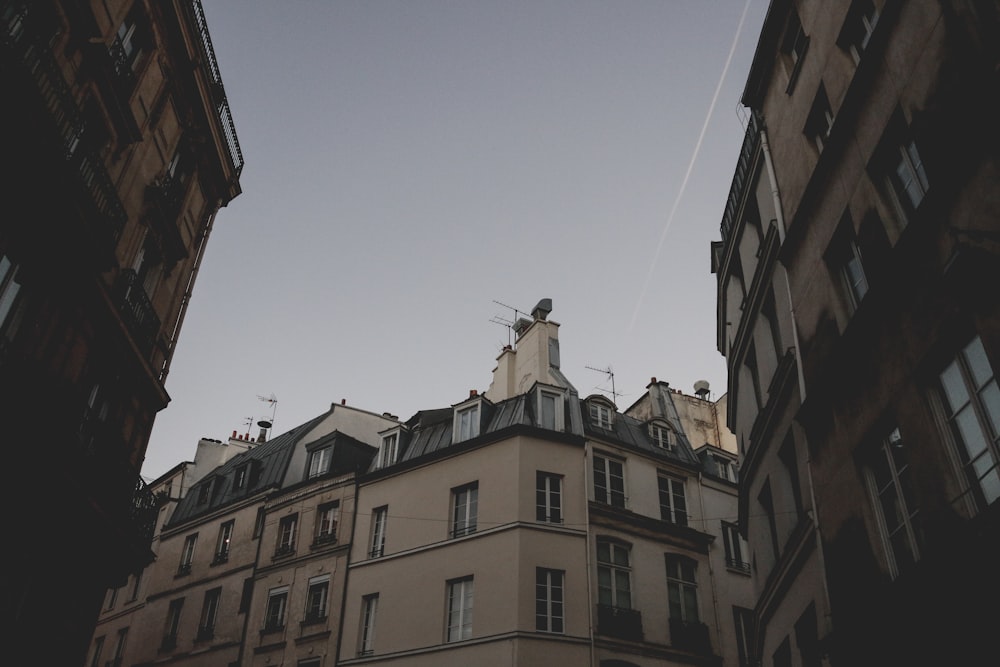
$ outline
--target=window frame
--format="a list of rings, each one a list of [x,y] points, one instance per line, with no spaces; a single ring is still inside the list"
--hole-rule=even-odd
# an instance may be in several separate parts
[[[398,429],[393,432],[383,435],[380,442],[379,453],[379,462],[378,467],[382,468],[393,465],[397,462],[399,450],[400,432]]]
[[[0,338],[4,335],[9,321],[12,320],[12,315],[15,311],[21,287],[18,277],[19,265],[15,263],[6,255],[0,253]]]
[[[288,585],[269,589],[264,614],[264,624],[261,632],[264,634],[281,631],[286,627],[287,606],[289,591]]]
[[[836,118],[824,85],[821,81],[809,111],[803,133],[810,141],[819,153],[823,152],[829,140]]]
[[[478,497],[479,483],[476,481],[451,489],[451,520],[449,532],[449,538],[453,539],[476,533],[478,523]]]
[[[536,522],[562,524],[564,521],[562,505],[562,485],[563,475],[537,470],[536,475]]]
[[[854,0],[849,9],[840,34],[837,41],[838,46],[850,55],[856,66],[859,65],[870,42],[878,23],[880,15],[878,9],[871,0]]]
[[[368,543],[369,549],[369,557],[374,558],[383,557],[385,550],[386,530],[387,526],[388,506],[384,505],[373,509],[372,514],[371,536]]]
[[[332,459],[332,443],[327,445],[313,449],[308,452],[306,471],[306,479],[313,479],[324,476],[330,472]]]
[[[665,558],[667,585],[668,615],[671,620],[687,624],[701,623],[700,605],[697,578],[698,562],[694,559],[679,553],[666,553]],[[685,566],[690,566],[690,578],[686,578]],[[690,595],[693,595],[693,609],[691,605]],[[675,609],[679,611],[679,615],[674,614]],[[672,571],[672,566],[676,566],[676,571]]]
[[[362,596],[362,610],[359,631],[358,656],[361,657],[369,656],[374,654],[374,646],[376,627],[377,611],[379,596],[378,592]]]
[[[476,438],[481,434],[482,422],[482,401],[479,397],[476,401],[463,403],[455,407],[454,415],[453,434],[453,443],[458,443]]]
[[[274,557],[277,558],[294,554],[296,549],[298,513],[293,513],[280,518],[278,524],[278,531],[275,548]]]
[[[445,640],[447,644],[471,639],[474,608],[474,579],[472,575],[447,581],[447,605],[445,629]]]
[[[190,574],[194,559],[194,553],[196,546],[198,537],[198,533],[193,533],[186,536],[182,547],[181,556],[177,572],[177,576],[181,576]]]
[[[235,519],[230,520],[222,523],[220,526],[212,565],[216,565],[227,562],[229,559],[235,523]]]
[[[339,499],[321,504],[317,507],[316,516],[316,523],[313,546],[332,543],[337,542],[337,529],[339,521],[340,507]]]
[[[547,568],[536,567],[535,594],[535,631],[555,634],[565,634],[565,571]]]
[[[330,575],[326,574],[310,578],[307,583],[305,608],[303,624],[318,623],[326,620],[329,614],[329,603]]]
[[[728,569],[738,571],[749,575],[752,567],[747,559],[749,555],[749,549],[747,544],[740,533],[738,525],[734,523],[722,520],[721,523],[726,561],[726,565]]]
[[[631,544],[615,539],[604,537],[598,537],[596,541],[597,551],[596,565],[597,573],[598,604],[617,609],[635,609],[632,593],[632,571]],[[624,562],[617,561],[616,557],[624,553]],[[607,557],[602,559],[602,551],[605,547],[607,551]],[[606,575],[603,580],[607,583],[602,583],[602,572]],[[625,601],[624,606],[618,603]]]
[[[204,600],[200,617],[196,641],[213,639],[218,617],[218,613],[221,606],[222,587],[216,587],[205,592]]]
[[[663,422],[650,422],[648,430],[650,438],[655,446],[666,451],[675,451],[677,440],[677,435],[671,426]]]
[[[686,485],[685,480],[676,476],[660,471],[657,475],[657,486],[661,520],[679,526],[688,526],[690,518],[686,500]],[[677,507],[677,501],[678,497],[682,500],[683,507]],[[676,493],[679,487],[680,493]]]
[[[590,422],[593,427],[605,430],[613,430],[615,410],[602,402],[592,400],[588,402],[588,413],[590,417]]]
[[[561,432],[565,430],[565,393],[560,389],[538,386],[535,393],[535,403],[536,423],[539,428]],[[551,423],[550,423],[546,406],[551,399]]]
[[[593,489],[595,502],[624,509],[628,508],[628,501],[625,471],[625,461],[602,453],[595,452],[592,457]],[[621,489],[615,490],[613,482],[616,478],[621,480],[620,484]],[[620,474],[615,475],[611,468],[611,463],[618,467]]]
[[[161,650],[170,650],[176,646],[185,597],[172,599],[168,606],[168,611],[161,646]]]
[[[796,11],[792,7],[780,45],[779,50],[786,60],[786,64],[790,66],[788,74],[788,82],[785,89],[786,94],[791,95],[795,87],[803,65],[809,47],[810,37],[806,34]]]

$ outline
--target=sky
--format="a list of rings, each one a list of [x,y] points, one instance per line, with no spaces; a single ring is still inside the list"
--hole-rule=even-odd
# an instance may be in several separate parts
[[[156,418],[141,474],[151,480],[193,455],[200,437],[224,440],[234,431],[258,434],[257,420],[273,417],[275,436],[341,403],[406,419],[419,410],[447,407],[489,387],[496,358],[509,339],[508,322],[550,297],[560,339],[562,370],[582,396],[614,390],[619,410],[634,403],[654,376],[691,395],[695,381],[708,380],[714,400],[726,393],[726,366],[716,347],[716,283],[709,264],[745,128],[741,95],[769,0],[308,1],[202,0],[246,164],[241,175],[242,193],[217,215],[166,383],[172,401]]]

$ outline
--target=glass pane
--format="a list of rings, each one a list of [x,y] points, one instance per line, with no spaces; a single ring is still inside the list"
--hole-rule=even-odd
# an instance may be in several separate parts
[[[997,468],[993,468],[980,482],[983,493],[987,504],[991,504],[1000,497],[1000,475]]]
[[[947,404],[950,408],[950,413],[953,414],[965,404],[968,400],[968,395],[957,361],[953,361],[941,374],[940,378],[945,395]]]
[[[966,407],[955,417],[954,422],[959,433],[960,438],[964,444],[968,455],[968,460],[971,460],[979,456],[986,448],[986,443],[976,415],[971,407]]]
[[[991,427],[993,436],[1000,435],[1000,389],[996,380],[992,380],[980,393],[980,400]]]
[[[686,587],[683,589],[684,601],[684,620],[690,622],[697,621],[699,617],[698,612],[697,597],[696,590],[692,587]]]

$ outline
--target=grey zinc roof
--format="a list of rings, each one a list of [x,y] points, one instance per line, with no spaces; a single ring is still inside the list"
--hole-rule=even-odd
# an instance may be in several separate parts
[[[611,430],[596,427],[591,424],[585,398],[581,403],[581,411],[583,415],[586,433],[644,453],[655,457],[673,460],[680,463],[700,467],[701,463],[695,454],[691,445],[681,426],[671,399],[668,414],[673,414],[668,421],[675,431],[678,437],[677,445],[670,450],[666,450],[656,445],[650,438],[647,423],[622,413],[615,413]]]
[[[236,456],[209,473],[189,490],[187,494],[180,500],[170,520],[169,525],[178,524],[243,498],[248,494],[256,492],[266,488],[280,485],[293,451],[295,443],[325,417],[328,413],[324,413],[266,442]],[[259,478],[252,488],[233,489],[234,471],[240,466],[253,462],[259,467]],[[202,487],[214,483],[223,487],[212,489],[207,503],[199,504],[198,500]]]

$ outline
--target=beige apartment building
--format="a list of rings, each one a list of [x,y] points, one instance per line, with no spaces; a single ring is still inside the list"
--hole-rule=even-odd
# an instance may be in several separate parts
[[[154,484],[164,504],[155,546],[157,559],[134,590],[110,592],[94,646],[129,625],[133,639],[122,664],[147,665],[463,665],[592,665],[596,667],[741,664],[753,591],[746,546],[737,533],[736,450],[724,427],[725,401],[708,401],[706,386],[690,397],[653,378],[642,397],[622,413],[604,395],[581,398],[559,369],[558,324],[548,319],[551,303],[544,299],[530,318],[518,322],[516,344],[502,350],[488,391],[471,390],[454,406],[421,411],[406,421],[336,403],[330,411],[276,438],[201,440],[195,461],[177,466]]]
[[[997,626],[1000,472],[1000,399],[995,370],[1000,367],[1000,151],[995,119],[1000,115],[1000,5],[995,2],[909,0],[771,1],[744,92],[748,125],[711,263],[718,280],[718,348],[729,364],[728,421],[740,451],[740,530],[748,539],[756,586],[751,647],[754,664],[782,667],[833,665],[938,664],[991,665],[998,662],[991,629]]]

